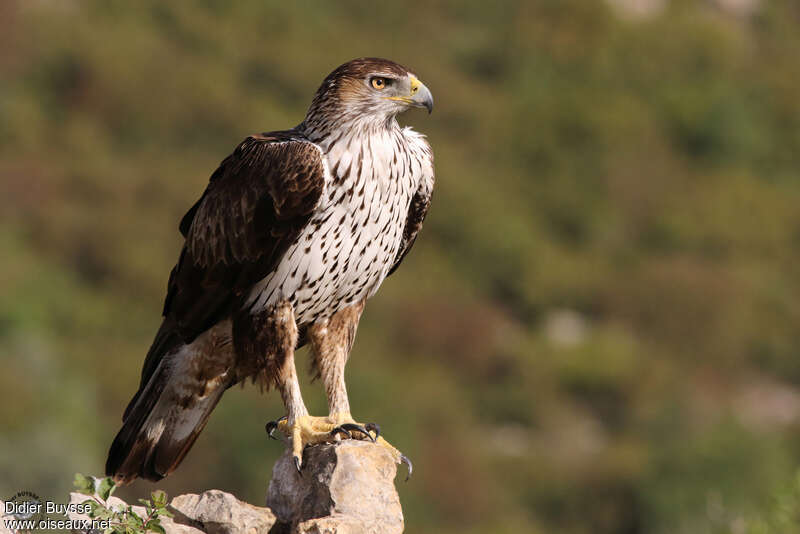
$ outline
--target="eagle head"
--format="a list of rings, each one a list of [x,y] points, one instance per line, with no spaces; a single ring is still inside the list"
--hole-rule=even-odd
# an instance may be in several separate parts
[[[325,78],[317,92],[308,113],[307,119],[321,115],[354,118],[373,118],[379,121],[390,119],[411,107],[425,107],[430,114],[433,108],[433,96],[427,87],[408,69],[392,61],[379,58],[358,58],[339,66]]]

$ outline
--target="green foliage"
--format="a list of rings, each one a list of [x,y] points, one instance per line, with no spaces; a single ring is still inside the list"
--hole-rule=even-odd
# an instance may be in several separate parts
[[[115,485],[111,478],[95,479],[78,473],[75,475],[74,486],[77,491],[93,497],[80,503],[89,506],[88,516],[93,519],[110,521],[110,526],[103,534],[144,534],[148,532],[153,532],[157,534],[166,534],[160,521],[160,517],[174,517],[167,508],[168,500],[167,495],[164,491],[158,490],[151,492],[151,500],[139,499],[140,504],[144,505],[145,513],[143,517],[136,513],[130,504],[118,510],[108,504],[108,498],[114,493]]]
[[[76,473],[74,479],[73,485],[75,490],[80,493],[88,495],[95,495],[95,483],[93,477],[88,477],[80,473]],[[101,498],[107,499],[108,496]]]

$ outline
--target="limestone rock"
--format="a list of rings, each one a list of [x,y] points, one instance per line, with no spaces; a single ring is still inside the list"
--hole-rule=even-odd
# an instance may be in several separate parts
[[[177,513],[175,518],[163,517],[159,519],[167,534],[203,534],[206,532],[188,524],[182,524],[178,522]],[[108,507],[117,510],[121,510],[128,506],[122,499],[112,496],[107,499],[106,503]],[[80,493],[72,492],[70,495],[70,503],[79,505],[91,497]],[[68,513],[69,518],[75,520],[91,520],[86,514]],[[145,517],[146,513],[143,506],[133,506],[133,511],[141,517]],[[79,530],[72,530],[76,534],[83,534],[87,531]]]
[[[256,534],[269,531],[276,521],[274,514],[267,508],[259,507],[240,501],[230,494],[217,490],[210,490],[200,494],[186,494],[174,498],[171,503],[171,510],[175,515],[174,521],[180,523],[191,525],[208,534]]]
[[[175,518],[161,517],[161,523],[167,534],[256,534],[269,531],[275,522],[275,517],[269,509],[257,507],[241,501],[229,494],[218,490],[209,490],[202,494],[187,494],[176,497],[170,504],[170,509]],[[120,509],[128,505],[117,497],[111,496],[106,503],[114,509]],[[78,493],[72,493],[69,501],[73,503],[81,503],[89,497]],[[144,507],[134,505],[133,510],[142,517],[145,515]],[[85,515],[78,514],[70,514],[71,519],[89,519]]]
[[[283,532],[341,534],[401,534],[404,526],[402,511],[394,483],[397,467],[390,453],[383,447],[365,441],[345,440],[334,444],[325,444],[307,448],[304,453],[302,473],[297,472],[289,450],[275,464],[268,492],[267,504],[277,516],[278,528],[283,525]]]
[[[345,440],[340,442],[309,447],[304,452],[302,473],[297,472],[291,454],[287,451],[275,464],[267,498],[268,508],[259,507],[240,501],[230,494],[217,490],[210,490],[200,494],[186,494],[173,498],[169,507],[175,518],[161,517],[161,523],[168,534],[401,534],[404,527],[402,511],[394,483],[397,467],[391,454],[384,447],[363,441]],[[128,506],[122,499],[112,496],[107,501],[109,507],[120,510]],[[69,502],[79,504],[88,499],[86,495],[72,492]],[[134,505],[133,510],[141,517],[146,516],[143,507]],[[84,514],[70,514],[71,519],[89,520]]]

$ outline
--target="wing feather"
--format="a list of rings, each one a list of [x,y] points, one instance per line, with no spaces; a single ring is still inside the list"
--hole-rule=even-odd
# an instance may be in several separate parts
[[[421,228],[430,206],[431,202],[432,183],[430,184],[424,183],[412,198],[406,222],[404,226],[402,240],[393,264],[387,275],[388,276],[395,272],[412,247]]]
[[[204,194],[182,219],[180,229],[186,239],[179,261],[171,273],[163,315],[173,322],[184,342],[189,342],[229,313],[233,304],[244,296],[252,285],[265,276],[274,268],[291,242],[308,221],[322,194],[324,187],[324,169],[319,148],[287,131],[248,137],[225,159],[214,173]]]

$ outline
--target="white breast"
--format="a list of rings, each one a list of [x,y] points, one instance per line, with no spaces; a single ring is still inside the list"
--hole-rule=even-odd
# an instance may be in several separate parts
[[[294,305],[296,321],[301,324],[329,316],[338,310],[374,294],[392,266],[400,245],[411,199],[420,185],[432,180],[433,173],[429,147],[422,137],[409,129],[396,129],[378,131],[367,137],[345,137],[333,143],[319,145],[326,162],[326,192],[310,222],[286,253],[276,269],[254,287],[247,301],[256,312],[285,298]]]

